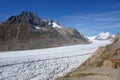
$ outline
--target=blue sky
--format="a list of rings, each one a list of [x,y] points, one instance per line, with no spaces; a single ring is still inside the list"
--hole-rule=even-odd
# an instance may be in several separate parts
[[[42,18],[48,18],[50,19],[59,21],[61,24],[69,27],[73,27],[77,29],[77,30],[85,35],[91,36],[94,35],[98,34],[100,32],[109,32],[113,34],[118,34],[116,33],[120,32],[120,0],[0,0],[0,21],[4,21],[9,17],[13,15],[16,15],[22,12],[23,11],[31,11],[35,13],[41,17]]]

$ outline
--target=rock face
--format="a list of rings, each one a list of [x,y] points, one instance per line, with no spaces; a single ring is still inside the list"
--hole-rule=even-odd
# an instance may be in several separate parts
[[[110,62],[111,60],[113,64],[112,67],[115,68],[120,68],[120,34],[118,34],[115,38],[114,42],[105,46],[106,47],[99,47],[97,51],[92,55],[94,56],[92,56],[85,62],[79,67],[79,70],[85,70],[89,68],[100,67],[101,67],[105,64],[103,63],[107,61]]]
[[[100,33],[93,39],[98,40],[112,40],[114,37],[114,35],[113,35],[108,32],[102,32]]]
[[[55,79],[58,80],[62,80],[66,79],[70,80],[68,79],[73,80],[101,80],[101,78],[99,77],[103,77],[103,79],[102,80],[120,80],[120,76],[119,78],[120,72],[120,33],[117,35],[116,36],[113,42],[113,43],[107,45],[103,47],[99,47],[97,51],[81,65],[75,70],[69,73],[65,76],[63,78]],[[108,78],[105,77],[107,76]]]
[[[30,12],[22,12],[21,14],[16,16],[12,16],[8,19],[6,23],[9,24],[20,24],[18,23],[23,22],[30,25],[31,26],[39,26],[44,27],[45,26],[43,21],[34,13]]]
[[[59,46],[73,44],[84,43],[88,42],[88,39],[86,38],[75,29],[71,28],[66,28],[62,26],[56,21],[51,20],[47,19],[42,19],[40,18],[35,14],[31,12],[22,12],[21,14],[16,16],[12,16],[5,22],[0,25],[0,49],[1,51],[12,50],[18,50],[35,49],[49,47]]]

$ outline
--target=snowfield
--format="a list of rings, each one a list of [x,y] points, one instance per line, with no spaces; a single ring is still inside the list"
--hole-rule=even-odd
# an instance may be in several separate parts
[[[58,76],[62,76],[78,67],[81,63],[82,63],[89,57],[94,53],[99,46],[103,46],[110,43],[111,42],[105,41],[98,41],[94,40],[92,44],[88,44],[74,45],[66,46],[62,47],[50,48],[34,50],[18,51],[0,52],[0,80],[54,80],[54,78]]]

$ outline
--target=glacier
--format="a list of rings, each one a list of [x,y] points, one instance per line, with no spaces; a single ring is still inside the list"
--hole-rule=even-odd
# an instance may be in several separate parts
[[[78,67],[81,64],[91,56],[96,50],[99,46],[103,46],[110,43],[109,41],[102,41],[92,40],[92,44],[88,44],[72,45],[60,47],[50,48],[40,49],[32,50],[18,51],[14,51],[0,52],[0,80],[53,80],[58,76],[62,76]]]

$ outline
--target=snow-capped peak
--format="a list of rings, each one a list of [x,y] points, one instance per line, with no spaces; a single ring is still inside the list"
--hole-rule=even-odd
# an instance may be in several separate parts
[[[90,37],[87,36],[88,39],[92,41],[93,40],[105,40],[112,41],[114,38],[116,36],[108,32],[102,32],[97,35],[95,36],[88,36]]]
[[[116,37],[108,32],[102,32],[98,34],[95,38],[97,40],[105,40],[114,39],[112,38]]]
[[[97,35],[99,35],[105,37],[103,36],[107,36],[112,35],[108,32],[102,32]]]

